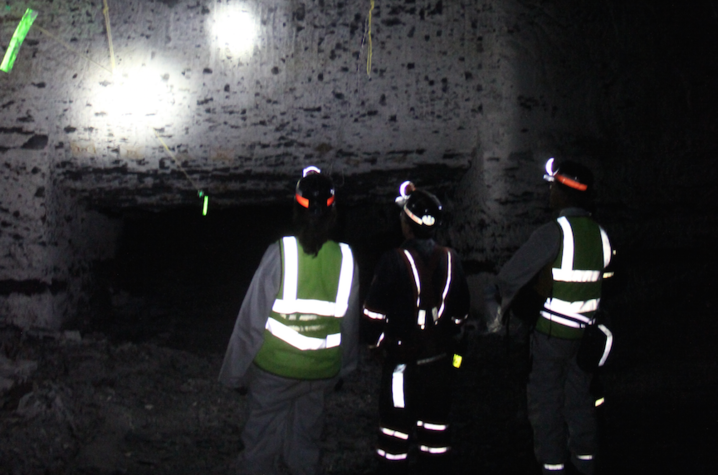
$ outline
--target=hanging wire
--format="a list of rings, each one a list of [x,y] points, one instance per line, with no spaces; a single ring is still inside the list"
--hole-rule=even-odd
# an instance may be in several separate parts
[[[371,74],[372,46],[371,31],[371,20],[372,12],[374,8],[375,4],[374,0],[370,0],[370,8],[368,16],[368,45],[367,68],[367,75],[370,76]]]
[[[170,149],[161,137],[155,128],[150,127],[153,131],[157,138],[163,146],[167,153],[186,177],[192,185],[198,192],[199,196],[201,197],[203,192],[198,185],[194,182],[190,176],[181,165],[176,156]]]
[[[112,72],[113,74],[116,66],[112,39],[110,22],[109,13],[109,8],[107,0],[103,0],[104,4],[103,14],[105,19],[106,28],[109,48],[111,61],[111,66]]]

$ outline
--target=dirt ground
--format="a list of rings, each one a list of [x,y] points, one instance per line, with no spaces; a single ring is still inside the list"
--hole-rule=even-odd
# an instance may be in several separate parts
[[[134,288],[110,290],[108,313],[96,316],[95,323],[73,331],[53,333],[0,329],[2,347],[0,364],[16,384],[0,398],[0,474],[24,475],[47,474],[225,474],[241,449],[240,434],[244,418],[244,397],[216,383],[226,343],[243,293],[232,290],[233,298],[226,298],[229,288],[248,284],[228,281],[199,296],[172,278],[177,276],[169,266],[161,279],[153,275],[152,282],[163,282],[161,291],[146,282]],[[718,364],[714,347],[718,329],[715,268],[701,253],[688,253],[659,261],[648,255],[626,264],[612,303],[616,344],[612,365],[599,376],[607,402],[600,408],[601,474],[667,473],[713,474],[717,465],[715,445],[718,440]],[[471,335],[468,355],[456,378],[453,417],[454,456],[458,474],[538,474],[532,451],[532,434],[526,416],[524,383],[528,366],[526,346],[515,340],[509,346],[502,336],[483,334],[480,326]],[[373,470],[372,446],[376,428],[376,397],[380,365],[363,354],[359,369],[329,398],[323,462],[326,474],[365,474]],[[148,298],[163,293],[164,299]]]

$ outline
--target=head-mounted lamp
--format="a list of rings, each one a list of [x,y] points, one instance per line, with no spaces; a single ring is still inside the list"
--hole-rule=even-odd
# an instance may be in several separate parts
[[[401,184],[399,188],[400,196],[394,199],[398,206],[404,206],[408,200],[410,195],[415,189],[414,184],[410,181],[406,181]]]
[[[558,182],[568,187],[581,191],[587,191],[588,186],[574,179],[561,174],[558,170],[553,170],[554,158],[550,158],[546,163],[545,169],[546,173],[543,178],[549,182],[559,181]]]

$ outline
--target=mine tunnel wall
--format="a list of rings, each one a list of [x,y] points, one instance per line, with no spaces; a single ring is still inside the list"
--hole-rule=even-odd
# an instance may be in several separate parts
[[[122,225],[121,220],[92,210],[54,182],[49,152],[13,151],[6,152],[0,179],[3,191],[0,247],[3,251],[0,261],[0,322],[26,328],[58,329],[86,312],[94,277],[92,271],[96,262],[114,257]]]
[[[593,167],[598,181],[597,215],[621,250],[702,247],[717,238],[715,94],[716,43],[711,11],[676,7],[665,2],[561,0],[536,4],[513,0],[442,2],[391,0],[377,2],[372,21],[373,57],[368,75],[367,4],[328,0],[247,2],[248,8],[261,18],[259,40],[250,59],[234,56],[209,44],[207,30],[222,1],[128,1],[110,7],[119,65],[161,66],[168,95],[158,128],[178,160],[173,160],[138,113],[116,117],[102,100],[110,86],[103,71],[45,35],[33,32],[21,49],[13,74],[0,74],[0,321],[19,325],[58,328],[81,316],[92,297],[96,263],[116,257],[126,209],[163,213],[180,206],[196,206],[196,191],[176,163],[181,163],[196,181],[211,188],[211,209],[284,205],[291,196],[291,185],[304,165],[315,164],[330,172],[353,208],[344,228],[350,237],[375,239],[373,218],[360,203],[390,203],[401,180],[412,179],[439,192],[449,214],[440,240],[458,249],[480,286],[548,216],[543,166],[548,157],[571,158]],[[71,2],[34,2],[44,26],[94,58],[107,63],[106,34],[99,2],[79,0]],[[22,11],[21,5],[0,11],[3,33],[12,31]]]

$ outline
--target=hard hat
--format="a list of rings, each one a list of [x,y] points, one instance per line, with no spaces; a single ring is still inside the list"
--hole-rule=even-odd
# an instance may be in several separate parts
[[[324,213],[333,206],[335,199],[335,190],[332,180],[327,176],[322,174],[320,169],[314,166],[311,166],[304,169],[303,176],[297,183],[295,193],[295,201],[302,207],[307,209],[311,214],[320,215]]]
[[[436,196],[423,190],[417,189],[411,181],[406,181],[400,185],[400,196],[395,199],[395,202],[402,207],[404,212],[409,219],[418,225],[429,229],[433,229],[439,226],[443,215],[441,203]]]
[[[558,182],[570,188],[580,191],[586,191],[593,186],[593,175],[589,169],[584,166],[574,162],[567,161],[562,163],[554,170],[554,158],[550,158],[545,165],[546,173],[543,179],[550,182]]]

